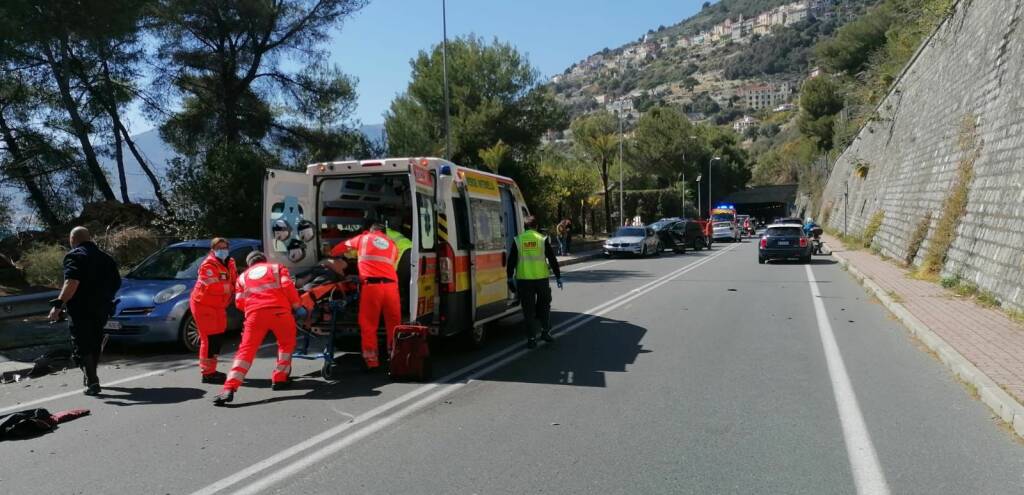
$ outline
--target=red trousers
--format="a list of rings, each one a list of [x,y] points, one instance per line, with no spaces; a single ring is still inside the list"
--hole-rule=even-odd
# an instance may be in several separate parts
[[[198,330],[200,340],[199,353],[199,366],[202,374],[206,375],[216,372],[217,364],[217,356],[220,351],[220,337],[214,339],[214,345],[211,346],[211,336],[219,336],[226,332],[227,324],[226,308],[219,308],[212,306],[200,304],[190,301],[190,309]]]
[[[378,339],[377,334],[382,313],[383,314],[386,332],[386,342],[388,353],[392,348],[395,329],[401,322],[400,298],[397,283],[363,284],[359,295],[360,301],[358,318],[361,336],[362,353],[367,366],[371,368],[379,366],[378,345]]]
[[[296,323],[290,310],[279,308],[265,308],[246,313],[242,339],[235,356],[232,368],[228,374],[224,386],[224,390],[237,390],[241,385],[255,357],[257,351],[269,331],[275,335],[278,345],[277,365],[272,374],[272,382],[277,383],[286,382],[290,376],[292,356],[296,343]]]

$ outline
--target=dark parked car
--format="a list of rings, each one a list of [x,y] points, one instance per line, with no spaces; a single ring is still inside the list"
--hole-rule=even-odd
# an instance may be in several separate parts
[[[691,219],[670,218],[660,220],[648,226],[655,231],[663,248],[669,248],[678,253],[685,253],[686,249],[700,250],[705,247],[705,237],[701,224]]]
[[[170,245],[158,251],[146,259],[126,275],[117,296],[119,300],[113,317],[108,321],[105,331],[113,340],[129,342],[177,342],[192,353],[198,349],[198,332],[189,308],[189,298],[196,280],[199,266],[209,252],[210,239],[183,242]],[[230,255],[234,260],[240,274],[246,267],[245,259],[249,252],[260,247],[262,242],[249,239],[230,239]],[[228,310],[229,329],[241,328],[242,317],[232,304]]]
[[[812,244],[810,240],[805,234],[801,226],[797,224],[773,224],[768,226],[766,232],[760,239],[758,253],[758,263],[763,264],[767,261],[775,259],[791,259],[796,258],[805,263],[810,263],[812,251]]]

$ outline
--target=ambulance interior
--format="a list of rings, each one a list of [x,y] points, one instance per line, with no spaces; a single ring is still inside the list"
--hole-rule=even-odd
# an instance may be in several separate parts
[[[365,219],[371,219],[403,234],[406,238],[413,239],[411,228],[413,211],[408,174],[384,175],[329,178],[320,181],[317,200],[319,211],[320,246],[319,258],[327,257],[334,246],[360,233]]]

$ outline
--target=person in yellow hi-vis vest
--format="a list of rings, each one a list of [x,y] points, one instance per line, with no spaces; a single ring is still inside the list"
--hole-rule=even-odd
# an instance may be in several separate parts
[[[524,323],[527,336],[527,348],[535,348],[538,335],[546,342],[552,342],[553,338],[550,333],[550,307],[552,298],[548,275],[554,274],[558,288],[562,290],[563,286],[556,256],[546,236],[536,231],[536,220],[532,217],[527,217],[524,222],[526,230],[516,238],[511,250],[506,267],[510,289],[518,294],[524,317]]]
[[[408,320],[409,313],[410,265],[410,250],[412,247],[412,241],[402,232],[388,227],[385,232],[386,236],[394,242],[398,250],[398,257],[395,264],[398,280],[401,305],[401,313],[404,322]],[[412,230],[405,224],[402,229],[408,233]]]

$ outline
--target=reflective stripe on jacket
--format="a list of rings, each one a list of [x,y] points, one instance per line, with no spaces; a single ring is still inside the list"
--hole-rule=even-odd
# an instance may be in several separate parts
[[[203,261],[199,268],[196,282],[190,297],[192,302],[199,305],[215,307],[219,309],[226,308],[233,293],[234,285],[237,278],[237,270],[234,260],[229,257],[227,267],[211,252]]]
[[[528,230],[516,237],[517,257],[516,278],[522,280],[533,280],[548,279],[549,271],[545,254],[545,246],[547,242],[547,237],[533,230]]]
[[[333,247],[331,256],[337,256],[355,251],[357,256],[359,276],[361,280],[368,278],[384,278],[397,281],[397,275],[395,267],[398,259],[398,251],[394,242],[381,232],[365,232]]]
[[[235,287],[235,303],[239,310],[247,312],[263,309],[277,309],[290,310],[293,305],[299,304],[299,296],[288,271],[284,266],[274,263],[261,262],[249,267],[237,280]]]

